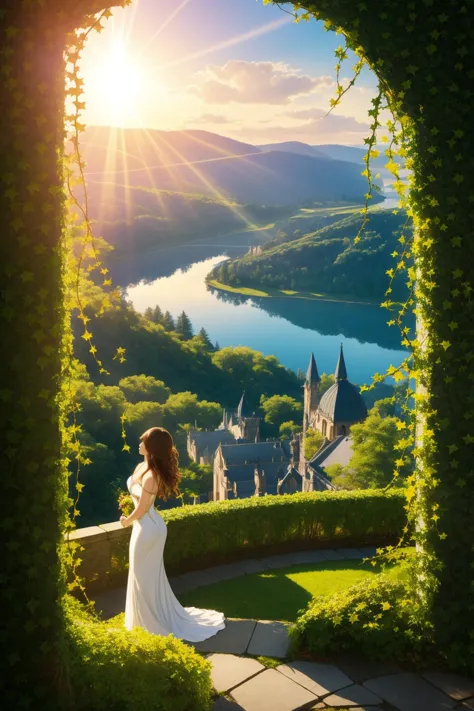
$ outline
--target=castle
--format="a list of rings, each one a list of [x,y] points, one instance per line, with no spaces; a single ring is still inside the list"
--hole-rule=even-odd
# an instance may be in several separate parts
[[[188,433],[187,449],[190,457],[196,462],[213,465],[213,500],[219,500],[288,493],[331,490],[335,488],[325,474],[325,467],[335,463],[347,465],[352,455],[350,429],[353,424],[363,421],[367,415],[367,408],[356,386],[349,382],[343,353],[342,344],[335,372],[335,382],[324,394],[320,395],[320,380],[315,359],[312,353],[304,385],[304,400],[303,433],[294,435],[292,439],[260,441],[260,418],[250,412],[244,392],[236,410],[229,412],[224,410],[222,423],[218,429],[213,431],[192,431]],[[318,431],[323,435],[323,444],[308,461],[304,455],[304,440],[309,428]]]

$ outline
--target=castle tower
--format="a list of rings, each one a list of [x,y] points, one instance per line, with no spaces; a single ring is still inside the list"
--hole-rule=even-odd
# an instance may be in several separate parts
[[[235,416],[231,418],[231,423],[228,419],[228,429],[233,433],[237,440],[243,440],[249,442],[260,442],[260,418],[256,414],[251,412],[246,399],[245,392],[244,392],[239,403]]]
[[[336,368],[335,375],[335,382],[343,381],[348,379],[344,356],[343,353],[343,344],[341,343],[339,356]]]
[[[304,386],[304,410],[303,433],[311,426],[312,417],[319,403],[319,389],[320,379],[315,359],[312,352]]]

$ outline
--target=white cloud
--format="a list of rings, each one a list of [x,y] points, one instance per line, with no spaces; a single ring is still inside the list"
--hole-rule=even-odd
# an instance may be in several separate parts
[[[356,144],[362,144],[364,138],[369,134],[369,124],[360,122],[353,117],[332,114],[322,119],[318,114],[324,115],[325,111],[314,108],[285,114],[298,119],[299,123],[282,121],[277,124],[273,121],[271,125],[263,126],[247,124],[237,131],[232,132],[233,137],[256,143],[265,143],[298,140],[309,144],[334,143],[351,145]],[[303,113],[305,117],[315,116],[309,120],[302,121],[302,116],[296,118],[295,114]]]
[[[228,124],[232,122],[231,119],[223,115],[208,113],[204,113],[187,122],[190,123],[194,123],[203,124],[201,123],[218,125],[224,124]]]
[[[310,94],[316,91],[331,87],[334,83],[331,77],[324,76],[318,77],[311,77],[283,63],[271,62],[251,62],[240,60],[232,60],[221,66],[213,65],[195,75],[195,83],[190,90],[207,103],[218,104],[224,104],[232,102],[241,103],[268,104],[286,104],[295,97]]]

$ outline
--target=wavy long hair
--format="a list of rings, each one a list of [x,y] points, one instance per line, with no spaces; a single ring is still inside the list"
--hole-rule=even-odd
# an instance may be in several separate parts
[[[159,427],[152,427],[142,434],[140,438],[145,447],[147,467],[142,476],[148,471],[151,471],[154,477],[157,488],[157,496],[163,500],[167,500],[169,496],[177,495],[179,492],[179,482],[181,478],[179,467],[179,455],[171,435],[166,429]]]

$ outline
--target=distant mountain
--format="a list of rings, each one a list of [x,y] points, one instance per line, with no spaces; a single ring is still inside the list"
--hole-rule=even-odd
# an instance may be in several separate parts
[[[88,128],[81,141],[87,164],[87,174],[100,174],[102,180],[118,173],[133,175],[134,170],[140,171],[190,162],[196,162],[213,159],[222,159],[255,153],[259,153],[259,149],[254,146],[202,130],[178,131],[165,131],[145,129],[121,129],[99,126]]]
[[[302,155],[285,151],[262,151],[257,147],[203,131],[151,131],[139,129],[116,129],[96,127],[88,130],[83,140],[83,152],[86,163],[86,179],[92,190],[101,190],[99,183],[109,183],[133,187],[205,194],[222,199],[234,200],[240,203],[273,206],[296,206],[328,201],[361,203],[367,187],[358,165],[325,157]]]
[[[370,220],[358,243],[354,244],[353,239],[359,232],[362,216],[357,212],[315,232],[282,243],[274,240],[262,246],[261,252],[222,263],[214,269],[211,278],[234,287],[267,287],[279,289],[350,296],[369,299],[381,299],[389,283],[386,271],[396,264],[391,254],[399,246],[398,239],[402,232],[408,236],[412,227],[406,226],[407,216],[402,210],[397,215],[388,210],[378,210],[370,213]],[[402,275],[394,282],[392,298],[397,296],[405,280]]]
[[[297,141],[288,141],[279,143],[260,145],[256,147],[265,152],[272,151],[280,151],[315,157],[324,158],[331,157],[326,153],[319,150],[315,147],[305,143]],[[341,160],[345,160],[343,157]]]
[[[335,144],[323,144],[312,146],[314,149],[332,159],[342,161],[348,161],[353,162],[365,167],[364,160],[367,151],[364,147],[347,146]],[[381,154],[376,158],[371,160],[371,165],[374,170],[380,174],[382,178],[391,178],[392,175],[385,167],[389,160],[384,152],[385,148],[382,146],[377,148]],[[394,157],[394,162],[399,163],[399,159]]]

